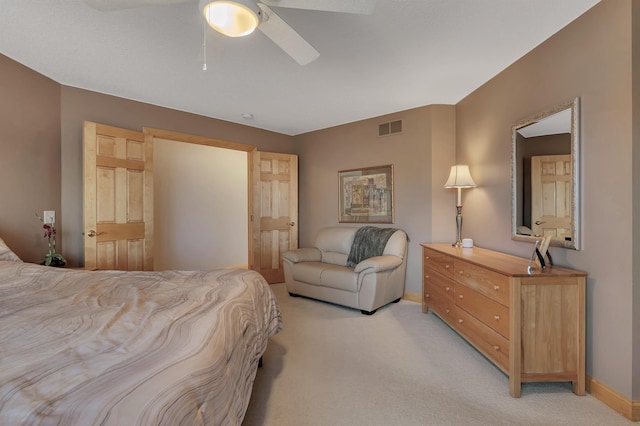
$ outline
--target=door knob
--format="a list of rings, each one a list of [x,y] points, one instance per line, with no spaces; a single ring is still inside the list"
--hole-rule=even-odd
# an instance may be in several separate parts
[[[90,230],[87,234],[88,237],[95,237],[104,233],[102,232],[97,233],[95,230]]]
[[[535,223],[536,225],[540,225],[546,222],[542,221],[536,221]]]
[[[293,227],[294,225],[295,227],[295,221],[294,223],[293,221],[288,224]]]

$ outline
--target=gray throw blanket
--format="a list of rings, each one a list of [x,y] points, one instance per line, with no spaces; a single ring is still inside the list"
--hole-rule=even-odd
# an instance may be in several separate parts
[[[348,267],[355,267],[361,261],[368,258],[382,255],[388,240],[397,229],[395,228],[381,228],[370,226],[365,226],[357,229],[350,251],[347,261]]]

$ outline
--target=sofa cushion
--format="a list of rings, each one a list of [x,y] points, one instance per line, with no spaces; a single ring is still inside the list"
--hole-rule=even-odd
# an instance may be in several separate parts
[[[353,292],[357,292],[357,288],[358,274],[354,273],[353,268],[320,262],[303,262],[292,265],[292,279],[314,285],[333,288]]]
[[[322,261],[326,263],[345,266],[347,262],[347,256],[350,251],[357,228],[351,227],[328,227],[320,230],[316,238],[315,245],[322,253]]]
[[[294,280],[316,285],[321,285],[321,276],[326,264],[319,262],[300,262],[302,263],[297,263],[292,266],[292,274]]]
[[[323,271],[321,278],[321,282],[323,286],[356,293],[358,290],[358,280],[359,274],[354,273],[354,269],[345,266],[331,265]]]
[[[295,263],[309,261],[321,261],[322,255],[320,251],[317,248],[314,247],[310,248],[300,248],[295,250],[284,252],[282,255],[283,259],[289,260],[290,262]]]
[[[326,263],[335,265],[340,266],[347,266],[347,261],[348,255],[342,253],[334,252],[322,252],[322,261]]]

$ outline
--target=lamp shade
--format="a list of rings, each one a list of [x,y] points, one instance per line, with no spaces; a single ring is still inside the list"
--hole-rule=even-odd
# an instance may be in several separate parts
[[[451,167],[450,175],[448,179],[444,186],[446,188],[472,188],[477,186],[471,176],[468,165],[455,165]]]
[[[252,33],[257,27],[259,23],[259,17],[260,11],[256,3],[250,0],[229,0],[223,1],[201,0],[199,4],[205,19],[209,25],[215,30],[229,37],[241,37]]]

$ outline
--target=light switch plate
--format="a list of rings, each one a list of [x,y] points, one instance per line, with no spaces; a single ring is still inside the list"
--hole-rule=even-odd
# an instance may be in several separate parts
[[[45,210],[43,216],[43,222],[48,224],[52,224],[55,223],[55,211],[51,210]]]

